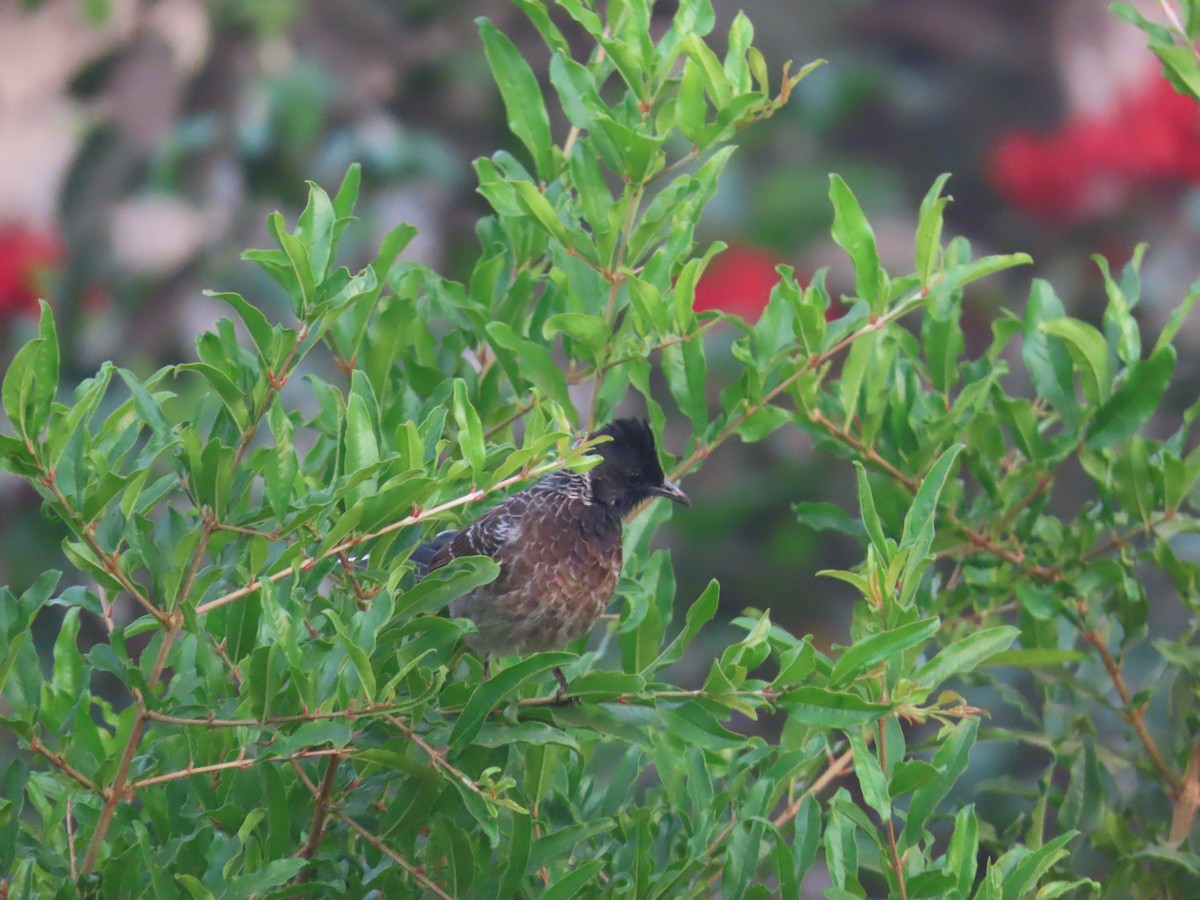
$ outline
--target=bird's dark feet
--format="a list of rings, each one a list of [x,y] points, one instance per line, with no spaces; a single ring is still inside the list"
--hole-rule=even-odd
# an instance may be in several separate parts
[[[559,688],[555,695],[555,704],[563,706],[574,706],[580,704],[580,698],[567,695],[568,683],[561,669],[557,667],[553,669],[553,673],[559,685]]]

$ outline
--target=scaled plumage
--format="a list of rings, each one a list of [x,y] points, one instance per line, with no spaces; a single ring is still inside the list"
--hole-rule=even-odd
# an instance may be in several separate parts
[[[467,638],[468,644],[486,658],[513,652],[527,653],[557,648],[587,633],[609,603],[622,567],[622,521],[626,514],[648,499],[659,495],[690,506],[687,496],[664,476],[648,423],[635,419],[618,419],[591,435],[611,437],[593,450],[603,461],[585,473],[558,471],[503,501],[460,531],[444,532],[412,553],[420,574],[443,567],[456,557],[472,555],[491,556],[501,567],[497,578],[451,603],[451,615],[472,619],[478,631]]]

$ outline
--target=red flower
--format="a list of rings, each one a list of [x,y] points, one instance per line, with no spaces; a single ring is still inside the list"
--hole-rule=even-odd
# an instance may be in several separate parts
[[[756,321],[769,300],[771,291],[781,278],[774,269],[781,261],[767,252],[746,246],[733,246],[715,257],[710,263],[696,287],[693,307],[696,311],[713,310],[736,314],[750,321]]]
[[[0,320],[6,320],[20,314],[36,315],[41,281],[47,271],[56,267],[62,256],[62,247],[54,236],[34,231],[22,225],[0,226]]]
[[[1012,132],[996,146],[989,158],[989,178],[999,193],[1027,214],[1053,222],[1070,223],[1116,209],[1133,191],[1150,186],[1200,182],[1200,113],[1194,100],[1177,93],[1168,81],[1156,75],[1137,90],[1128,94],[1104,115],[1072,117],[1050,135],[1039,136],[1025,131]]]

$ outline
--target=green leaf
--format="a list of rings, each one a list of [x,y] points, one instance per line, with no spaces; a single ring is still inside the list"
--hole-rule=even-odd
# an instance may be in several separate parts
[[[478,414],[468,398],[466,384],[462,379],[455,379],[453,387],[453,412],[457,428],[457,438],[463,457],[470,465],[474,481],[479,484],[484,473],[486,461],[486,448],[482,425]]]
[[[484,41],[485,54],[506,108],[509,129],[526,147],[542,180],[549,181],[554,175],[552,144],[549,121],[539,85],[530,67],[514,44],[483,17],[475,19]]]
[[[921,203],[915,241],[915,270],[923,285],[927,285],[939,260],[944,208],[952,198],[941,196],[941,192],[950,175],[944,172],[935,181]]]
[[[588,130],[597,116],[610,114],[610,109],[599,96],[595,78],[589,70],[563,53],[556,53],[551,60],[549,70],[550,79],[558,94],[567,118],[574,127]]]
[[[922,644],[938,631],[940,620],[936,617],[931,617],[871,636],[857,642],[842,653],[830,672],[829,681],[831,686],[836,687],[851,681],[861,673],[905,650]]]
[[[899,844],[901,851],[913,847],[922,839],[925,825],[939,803],[943,800],[966,769],[970,752],[978,733],[978,722],[974,719],[964,719],[955,726],[944,739],[932,760],[932,764],[941,772],[938,777],[918,788],[914,793]]]
[[[580,895],[584,891],[594,887],[597,876],[605,866],[605,860],[593,860],[577,866],[564,876],[556,880],[538,894],[541,900],[569,900]]]
[[[883,531],[882,524],[876,509],[867,473],[861,462],[855,460],[854,464],[856,469],[859,505],[865,530],[881,559],[886,564],[890,557],[891,551]]]
[[[564,334],[576,342],[583,354],[595,362],[599,362],[605,347],[611,336],[611,328],[601,316],[567,312],[553,315],[548,318],[543,327],[543,335],[548,341],[558,334]]]
[[[1070,354],[1061,341],[1051,338],[1040,326],[1046,322],[1064,317],[1064,307],[1051,286],[1042,279],[1034,279],[1025,313],[1023,341],[1021,347],[1022,357],[1037,393],[1049,402],[1068,430],[1073,431],[1079,424],[1080,416],[1073,380]]]
[[[911,554],[905,569],[906,579],[915,573],[930,551],[934,535],[936,515],[941,494],[959,454],[966,445],[957,442],[942,453],[922,480],[905,518],[900,548],[909,550]],[[915,587],[906,583],[905,588]]]
[[[536,654],[512,664],[479,685],[471,695],[453,728],[448,742],[452,752],[458,752],[467,746],[479,731],[493,709],[528,680],[544,672],[563,666],[577,658],[573,654],[560,652]]]
[[[1062,339],[1066,344],[1075,369],[1079,374],[1083,393],[1091,404],[1100,404],[1109,397],[1112,379],[1106,342],[1098,330],[1083,321],[1068,317],[1042,321],[1039,328],[1045,334]]]
[[[878,758],[868,747],[860,728],[850,728],[846,732],[850,746],[853,751],[854,769],[866,804],[879,815],[882,821],[890,821],[892,809],[887,781]]]
[[[874,722],[891,711],[886,704],[875,703],[864,699],[856,694],[834,691],[816,687],[802,687],[779,696],[778,702],[788,713],[790,717],[801,724],[822,728],[834,728],[845,729]]]
[[[260,359],[269,366],[272,362],[276,352],[275,347],[276,339],[274,329],[262,311],[245,300],[240,294],[206,291],[205,295],[222,300],[231,306],[241,319],[259,352]]]
[[[1127,376],[1095,413],[1088,425],[1086,433],[1086,445],[1091,449],[1102,449],[1114,446],[1133,436],[1157,409],[1166,391],[1173,373],[1176,353],[1172,346],[1166,345],[1159,348],[1147,359],[1132,366]]]
[[[397,623],[403,623],[416,616],[440,611],[452,601],[483,585],[494,581],[499,572],[499,565],[486,556],[468,556],[455,559],[445,566],[430,572],[397,599],[392,619]]]
[[[706,394],[707,364],[703,340],[690,340],[665,346],[661,356],[661,367],[669,388],[681,411],[688,417],[697,433],[703,433],[708,424],[708,415]]]
[[[946,868],[955,878],[960,896],[964,898],[968,896],[975,881],[979,848],[979,827],[973,803],[960,809],[955,815],[954,828],[946,853]]]
[[[719,583],[715,580],[710,580],[709,584],[688,610],[686,614],[684,627],[660,653],[656,659],[643,670],[642,675],[649,675],[680,660],[692,640],[706,623],[710,621],[716,613],[719,603]]]
[[[28,414],[31,427],[30,434],[38,434],[44,426],[58,388],[59,376],[59,348],[52,310],[46,300],[39,300],[40,311],[39,330],[39,349],[33,360],[33,382]]]
[[[512,182],[520,206],[539,223],[544,230],[565,246],[574,246],[573,234],[561,220],[554,207],[542,192],[531,182],[521,180]]]
[[[989,628],[968,634],[943,648],[934,658],[910,675],[911,681],[931,691],[952,676],[962,672],[974,670],[995,654],[1007,649],[1020,633],[1016,627],[1006,625]]]
[[[246,408],[244,392],[235,385],[229,375],[214,366],[204,363],[187,363],[176,366],[176,371],[192,371],[201,375],[221,398],[232,419],[239,429],[244,431],[248,427],[249,416]]]
[[[345,423],[345,440],[344,473],[348,476],[373,467],[380,461],[380,455],[375,421],[367,400],[361,393],[352,390],[346,410]],[[351,507],[376,492],[378,485],[376,475],[371,475],[356,484],[346,496],[347,507]]]
[[[1027,855],[1008,871],[1003,880],[1003,900],[1020,900],[1028,895],[1044,875],[1061,859],[1070,854],[1065,846],[1078,835],[1077,831],[1072,830],[1059,835]]]
[[[799,502],[793,504],[792,508],[799,522],[816,531],[834,531],[844,533],[861,540],[865,537],[865,529],[862,522],[851,518],[838,504],[823,502]]]
[[[1089,654],[1084,651],[1054,648],[1022,648],[995,653],[983,660],[979,665],[988,667],[1001,666],[1010,666],[1018,668],[1032,668],[1064,665],[1081,662],[1089,658]]]
[[[881,267],[877,252],[874,234],[855,196],[840,176],[833,174],[830,178],[830,199],[834,208],[833,240],[850,256],[855,271],[857,296],[867,301],[872,313],[883,313],[887,293],[886,276]]]
[[[35,390],[35,378],[39,358],[43,356],[43,340],[39,338],[27,343],[17,351],[5,375],[1,393],[4,410],[18,435],[31,441],[36,439],[40,431],[40,425],[31,415],[31,399]]]

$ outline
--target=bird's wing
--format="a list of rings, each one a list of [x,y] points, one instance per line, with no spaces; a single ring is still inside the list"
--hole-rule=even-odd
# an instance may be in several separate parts
[[[517,538],[521,531],[523,517],[529,502],[523,493],[515,495],[487,512],[468,526],[457,533],[439,549],[430,564],[430,570],[442,567],[455,558],[472,555],[482,555],[494,558],[504,547]]]

